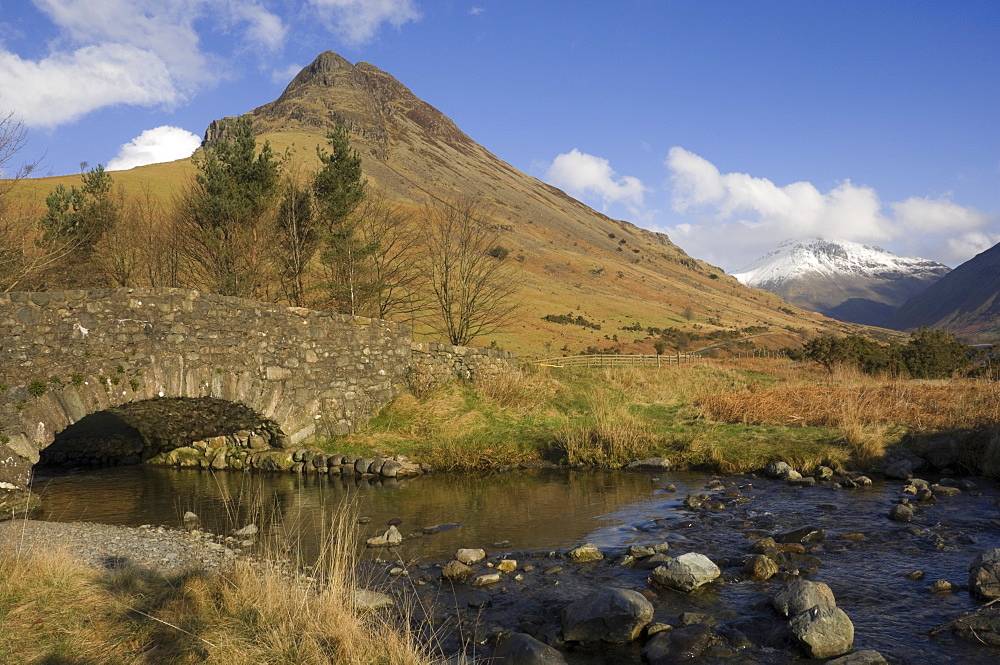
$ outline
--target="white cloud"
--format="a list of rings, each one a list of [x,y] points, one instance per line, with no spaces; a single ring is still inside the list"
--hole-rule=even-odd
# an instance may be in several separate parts
[[[259,5],[238,0],[230,0],[229,6],[232,18],[246,23],[245,37],[249,42],[263,47],[271,51],[276,51],[284,44],[287,34],[287,28],[279,17],[269,12]]]
[[[947,239],[947,246],[948,253],[953,259],[952,265],[960,263],[1000,243],[1000,233],[993,233],[985,231],[972,231]]]
[[[486,10],[484,7],[474,7],[469,10],[469,14],[474,16],[478,16],[484,14]]]
[[[595,195],[601,197],[605,204],[614,203],[622,203],[634,209],[640,208],[643,204],[644,193],[648,191],[639,179],[632,176],[619,176],[611,166],[609,160],[572,149],[569,153],[559,154],[549,166],[544,178],[552,184],[565,190],[573,196]]]
[[[161,126],[153,129],[146,130],[130,142],[121,146],[117,156],[107,164],[107,170],[112,171],[124,170],[144,165],[172,161],[188,157],[200,146],[201,137],[179,127]]]
[[[900,202],[891,204],[895,217],[904,227],[921,232],[967,231],[979,228],[987,224],[988,220],[987,216],[973,208],[959,205],[946,198],[934,199],[912,197]]]
[[[4,102],[14,104],[16,112],[24,118],[26,124],[37,127],[52,127],[70,122],[98,108],[119,104],[172,106],[184,99],[166,65],[154,54],[127,45],[108,44],[81,48],[71,52],[58,53],[36,62],[24,60],[14,54],[0,51],[0,89],[4,90]]]
[[[195,23],[209,16],[215,26],[246,25],[245,38],[252,43],[274,49],[285,39],[285,29],[280,19],[253,2],[199,0],[34,0],[37,8],[49,18],[58,30],[58,36],[49,43],[50,54],[36,60],[26,60],[0,46],[0,90],[30,126],[51,127],[71,122],[96,109],[120,104],[170,107],[184,102],[195,90],[218,81],[219,58],[203,53]]]
[[[895,245],[887,248],[899,253],[921,256],[952,264],[961,262],[995,243],[1000,237],[983,229],[995,221],[973,208],[957,204],[946,198],[932,199],[914,197],[901,202],[884,205],[873,188],[844,181],[825,194],[808,181],[779,186],[767,179],[743,173],[722,173],[709,161],[680,147],[669,150],[666,165],[670,171],[673,194],[672,204],[675,212],[698,218],[698,224],[686,222],[667,231],[688,239],[687,251],[723,264],[727,269],[738,269],[770,250],[781,241],[791,238],[819,237]]]
[[[408,22],[418,20],[420,16],[412,0],[308,0],[327,22],[343,39],[352,44],[360,44],[370,41],[383,23],[388,23],[397,28]]]

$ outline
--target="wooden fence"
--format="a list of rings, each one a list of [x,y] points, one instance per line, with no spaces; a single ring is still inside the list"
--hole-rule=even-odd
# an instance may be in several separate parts
[[[593,354],[563,357],[557,357],[534,361],[538,366],[559,367],[588,367],[601,366],[612,367],[639,366],[654,367],[689,364],[697,362],[703,362],[708,359],[700,353],[720,347],[714,346],[690,353],[682,354],[649,355],[631,354]],[[787,356],[783,351],[752,349],[731,354],[732,358],[782,358]]]
[[[539,366],[559,367],[594,366],[621,367],[626,366],[651,366],[655,367],[690,363],[703,360],[700,356],[687,354],[661,355],[590,354],[584,355],[552,358],[536,361]]]

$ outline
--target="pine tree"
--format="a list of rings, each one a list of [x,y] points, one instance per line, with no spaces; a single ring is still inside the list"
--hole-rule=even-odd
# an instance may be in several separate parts
[[[366,194],[366,182],[362,176],[360,155],[350,145],[348,132],[342,125],[327,134],[329,152],[318,146],[317,153],[322,166],[313,179],[313,193],[316,201],[318,217],[322,225],[324,245],[320,255],[324,267],[327,298],[337,311],[354,315],[366,311],[379,290],[370,261],[378,246],[365,239],[359,231],[359,220],[353,215]]]
[[[187,232],[187,253],[201,281],[218,294],[254,298],[261,297],[264,286],[272,232],[269,215],[278,190],[280,162],[267,142],[258,150],[251,117],[222,120],[219,136],[205,146],[203,155],[196,162],[198,172],[192,184],[179,200],[177,206],[182,223]]]

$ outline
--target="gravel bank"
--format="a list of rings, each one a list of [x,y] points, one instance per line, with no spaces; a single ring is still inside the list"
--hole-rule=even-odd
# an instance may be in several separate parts
[[[92,523],[65,523],[30,520],[0,521],[0,556],[8,556],[38,548],[47,550],[62,548],[89,565],[100,568],[120,567],[138,565],[154,569],[166,575],[172,575],[194,567],[217,570],[237,555],[235,551],[214,540],[215,536],[166,529],[162,527],[126,527]]]

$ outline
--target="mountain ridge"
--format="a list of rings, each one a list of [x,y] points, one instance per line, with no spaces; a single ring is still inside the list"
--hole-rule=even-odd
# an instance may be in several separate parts
[[[899,330],[912,330],[923,327],[945,330],[971,342],[995,343],[1000,342],[1000,243],[960,265],[925,291],[912,298],[886,320],[886,325]]]
[[[901,257],[876,246],[841,240],[812,238],[786,240],[773,250],[732,275],[742,283],[780,295],[793,304],[838,319],[866,325],[880,325],[891,312],[948,273],[950,268],[932,260],[916,257]]]

